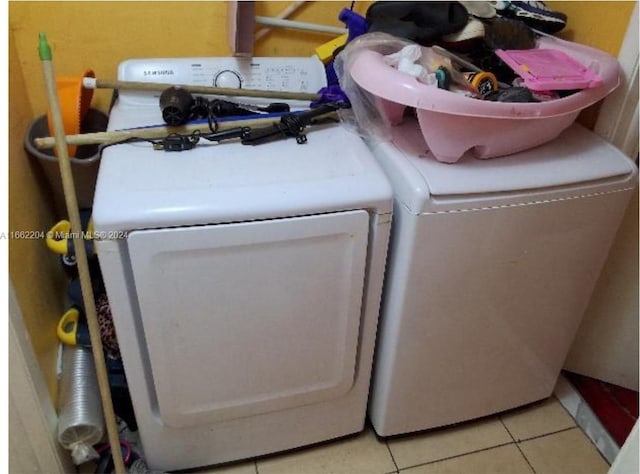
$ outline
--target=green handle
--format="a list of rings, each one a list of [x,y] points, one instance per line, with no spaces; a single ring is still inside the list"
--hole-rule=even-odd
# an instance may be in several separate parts
[[[44,33],[39,33],[39,45],[38,47],[40,60],[45,61],[52,61],[52,54],[51,49],[47,41],[46,34]]]

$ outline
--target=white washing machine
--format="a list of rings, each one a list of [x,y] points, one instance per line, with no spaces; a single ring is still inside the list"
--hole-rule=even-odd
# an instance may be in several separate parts
[[[392,130],[392,139],[370,145],[391,181],[395,195],[394,218],[370,399],[370,414],[375,431],[382,437],[443,426],[492,414],[550,396],[637,179],[635,165],[616,149],[579,125],[574,125],[549,144],[507,157],[485,160],[466,157],[454,165],[438,162],[428,153],[417,123],[410,120]]]
[[[98,252],[143,447],[150,469],[183,469],[252,457],[344,436],[363,429],[392,208],[392,191],[386,177],[361,139],[337,124],[307,130],[309,143],[299,145],[293,138],[252,147],[230,142],[215,144],[202,140],[195,149],[181,152],[154,151],[150,143],[128,143],[105,148],[101,162],[93,210]],[[325,76],[321,64],[313,59],[210,58],[126,61],[119,68],[119,80],[211,84],[215,77],[240,78],[244,87],[316,91],[323,85],[312,82]],[[109,130],[162,124],[158,94],[122,91],[110,114]]]

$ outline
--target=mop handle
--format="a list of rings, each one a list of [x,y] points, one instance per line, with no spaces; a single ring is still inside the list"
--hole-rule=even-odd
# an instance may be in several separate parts
[[[195,132],[206,133],[210,132],[208,124],[195,124],[176,127],[161,126],[140,128],[135,129],[68,135],[65,137],[67,145],[104,145],[113,144],[136,138],[139,139],[156,139],[165,137],[171,134],[191,134]],[[280,122],[280,118],[260,118],[219,122],[215,131],[223,131],[238,127],[258,127],[272,125]],[[34,139],[34,144],[39,149],[48,149],[53,148],[56,144],[56,139],[53,137],[42,137]],[[338,118],[336,112],[329,112],[316,119],[333,118]]]
[[[83,87],[90,89],[102,89],[100,88],[140,91],[154,91],[161,92],[172,86],[181,88],[191,93],[227,96],[250,97],[266,98],[290,100],[313,101],[319,99],[319,95],[315,93],[297,92],[235,88],[226,88],[210,86],[178,85],[161,83],[108,80],[86,77],[83,80]]]
[[[119,437],[110,391],[109,383],[97,315],[89,267],[82,234],[82,228],[69,155],[65,137],[64,125],[57,90],[57,85],[53,68],[51,49],[44,33],[39,33],[39,56],[41,61],[53,124],[55,144],[66,205],[74,237],[73,239],[86,316],[89,329],[94,361],[104,417],[108,435],[108,439],[111,446],[120,446]],[[120,449],[113,449],[113,456],[114,466],[116,474],[125,474],[126,472]]]

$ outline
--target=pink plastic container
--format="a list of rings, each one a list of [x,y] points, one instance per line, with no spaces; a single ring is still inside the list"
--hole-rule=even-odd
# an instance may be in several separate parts
[[[349,72],[356,84],[373,95],[381,112],[392,125],[401,124],[406,107],[414,107],[427,147],[439,161],[454,163],[468,152],[481,159],[508,155],[543,144],[554,139],[565,129],[574,122],[580,111],[602,99],[616,88],[620,81],[620,66],[614,57],[596,49],[551,37],[543,37],[538,40],[538,48],[556,49],[564,52],[600,76],[603,81],[601,86],[583,90],[564,98],[540,103],[509,103],[485,101],[468,97],[421,83],[417,79],[386,64],[381,54],[368,50],[361,50],[351,64]]]

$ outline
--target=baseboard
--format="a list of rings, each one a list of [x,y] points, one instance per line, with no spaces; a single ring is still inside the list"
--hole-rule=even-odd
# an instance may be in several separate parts
[[[600,452],[611,465],[621,449],[609,434],[603,425],[589,406],[580,394],[566,378],[561,373],[553,393],[562,405],[574,419],[577,424],[590,439]]]

